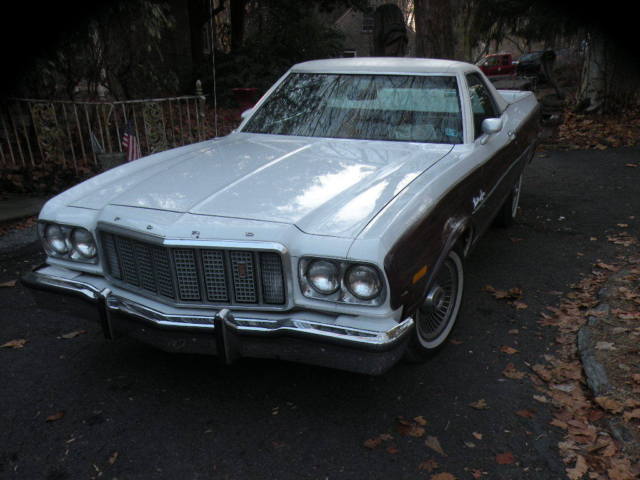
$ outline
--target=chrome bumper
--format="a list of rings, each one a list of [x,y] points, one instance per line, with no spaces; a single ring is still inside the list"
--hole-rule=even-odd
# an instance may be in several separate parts
[[[338,324],[339,315],[304,312],[292,312],[274,313],[221,310],[216,312],[168,309],[159,304],[151,306],[141,303],[140,298],[112,291],[103,279],[84,275],[72,277],[61,275],[61,268],[43,266],[22,277],[22,283],[32,290],[40,307],[82,317],[94,317],[100,324],[106,338],[113,339],[124,334],[167,351],[218,355],[227,364],[241,357],[272,358],[324,366],[368,374],[380,374],[395,364],[402,356],[414,323],[411,317],[382,330],[356,328]]]

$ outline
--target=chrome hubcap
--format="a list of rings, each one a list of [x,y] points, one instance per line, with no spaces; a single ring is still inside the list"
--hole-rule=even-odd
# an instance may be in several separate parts
[[[424,308],[427,309],[427,308],[435,312],[442,308],[445,295],[444,289],[438,285],[436,285],[429,291],[425,300],[424,304]]]
[[[436,279],[433,287],[428,292],[422,305],[419,309],[419,315],[417,324],[418,332],[423,339],[427,341],[431,341],[435,339],[445,330],[451,319],[455,309],[455,304],[458,292],[459,281],[457,268],[452,260],[448,258],[442,267]]]

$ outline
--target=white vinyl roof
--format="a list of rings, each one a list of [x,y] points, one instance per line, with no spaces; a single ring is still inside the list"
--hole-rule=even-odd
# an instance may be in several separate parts
[[[308,61],[294,65],[288,72],[303,73],[326,73],[349,74],[365,73],[372,74],[398,74],[403,75],[408,74],[429,75],[433,74],[448,75],[466,74],[472,72],[479,73],[483,78],[484,75],[478,67],[469,63],[451,60],[404,57],[357,57],[355,58],[339,58]],[[492,92],[501,112],[505,110],[508,104],[490,81],[486,81],[486,87]]]
[[[455,74],[479,70],[474,65],[464,62],[449,60],[401,57],[358,57],[354,58],[341,58],[309,61],[297,64],[292,67],[292,72],[337,73],[389,73],[406,74],[410,73],[417,74]]]

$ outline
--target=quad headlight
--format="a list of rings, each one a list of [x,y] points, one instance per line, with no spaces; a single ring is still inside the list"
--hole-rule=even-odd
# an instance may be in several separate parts
[[[361,300],[370,300],[378,296],[381,291],[381,283],[379,275],[375,269],[366,265],[352,265],[347,271],[345,277],[345,283],[348,290],[357,298]]]
[[[79,256],[86,259],[90,259],[95,257],[97,252],[96,244],[92,235],[89,231],[83,228],[74,228],[71,233],[71,241],[72,247]]]
[[[299,277],[302,293],[309,298],[345,303],[365,305],[380,305],[384,300],[384,286],[381,275],[378,269],[372,265],[327,259],[309,258],[305,257],[300,260],[299,271]]]
[[[39,223],[39,233],[44,247],[47,254],[53,257],[88,263],[97,263],[97,249],[94,237],[87,229],[80,227],[75,227],[51,223]]]
[[[324,260],[317,260],[310,263],[306,272],[306,276],[312,288],[321,294],[328,295],[337,291],[340,286],[339,269],[335,263]]]

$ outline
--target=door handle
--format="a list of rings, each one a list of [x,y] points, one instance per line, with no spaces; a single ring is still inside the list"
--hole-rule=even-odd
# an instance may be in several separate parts
[[[507,132],[508,137],[510,140],[514,140],[516,137],[516,132],[512,130]]]

